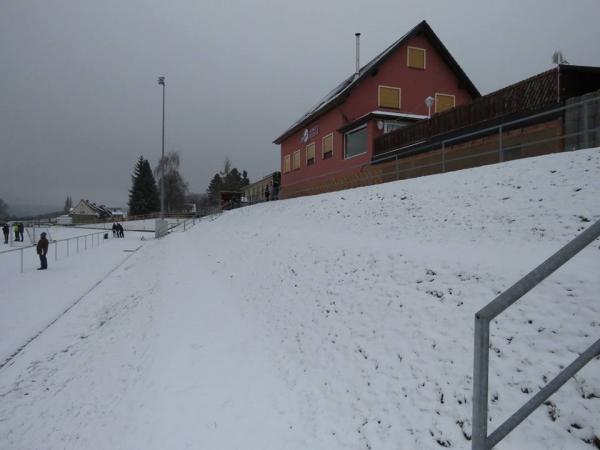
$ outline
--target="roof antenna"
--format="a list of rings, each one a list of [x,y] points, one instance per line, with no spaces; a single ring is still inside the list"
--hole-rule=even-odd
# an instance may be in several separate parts
[[[355,33],[356,41],[356,56],[355,79],[358,78],[359,73],[360,69],[360,37],[361,33]]]

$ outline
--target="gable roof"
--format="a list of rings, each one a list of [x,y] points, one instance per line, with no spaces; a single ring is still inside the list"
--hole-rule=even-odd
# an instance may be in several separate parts
[[[344,80],[330,92],[282,134],[272,142],[275,144],[279,144],[285,139],[321,115],[336,106],[344,102],[349,95],[352,89],[362,81],[367,76],[371,74],[396,50],[414,36],[420,34],[427,36],[434,47],[452,70],[460,81],[460,86],[465,88],[473,97],[480,97],[481,95],[477,89],[426,21],[424,20],[396,41],[359,70],[358,75],[354,74]]]

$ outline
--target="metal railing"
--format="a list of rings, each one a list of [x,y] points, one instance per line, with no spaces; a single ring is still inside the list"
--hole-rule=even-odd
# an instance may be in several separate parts
[[[598,110],[600,103],[600,97],[595,96],[557,108],[518,119],[504,122],[491,127],[447,138],[433,143],[424,148],[425,141],[415,143],[399,149],[397,148],[377,155],[369,162],[346,167],[326,173],[304,178],[302,181],[284,185],[281,198],[287,198],[333,191],[354,187],[375,184],[420,176],[440,173],[537,155],[540,146],[548,147],[555,145],[555,151],[572,150],[600,145],[600,126],[588,119],[591,104]],[[529,139],[525,136],[520,138],[508,134],[513,130],[526,126],[533,121],[560,120],[559,116],[570,111],[580,111],[583,118],[582,128],[574,132],[565,132],[564,120],[562,133],[539,139]],[[466,142],[477,140],[489,139],[488,143],[478,144],[486,148],[472,153],[457,147]],[[413,163],[405,158],[417,154],[425,155],[423,163]]]
[[[600,338],[595,342],[572,363],[562,371],[519,409],[507,419],[493,432],[488,436],[487,432],[488,420],[489,345],[490,323],[495,318],[596,239],[600,236],[600,219],[592,225],[487,305],[475,314],[474,346],[472,440],[472,450],[490,450],[505,437],[549,397],[555,392],[592,359],[600,354]]]
[[[49,241],[49,244],[47,256],[49,256],[53,246],[54,260],[57,261],[59,256],[59,244],[64,244],[64,254],[68,257],[73,250],[77,253],[88,249],[88,242],[90,248],[94,248],[94,242],[96,242],[96,247],[100,246],[100,244],[104,239],[104,235],[110,236],[108,232],[102,231],[74,237],[58,240]],[[16,252],[20,252],[19,260],[20,272],[24,273],[24,250],[36,248],[37,244],[31,244],[26,246],[7,250],[0,252],[0,256]],[[76,241],[72,246],[71,241]]]

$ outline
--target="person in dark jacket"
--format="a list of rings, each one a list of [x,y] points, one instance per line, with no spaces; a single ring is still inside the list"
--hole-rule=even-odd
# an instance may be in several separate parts
[[[21,223],[19,223],[18,227],[20,239],[19,239],[22,243],[24,240],[24,225],[21,221]]]
[[[8,244],[9,235],[10,229],[8,224],[6,223],[5,223],[2,228],[3,233],[4,237],[4,243],[7,244]]]
[[[116,237],[117,233],[117,225],[118,224],[114,223],[113,222],[112,229],[113,238]]]
[[[123,238],[124,236],[124,230],[123,226],[119,223],[117,223],[117,237]]]
[[[48,251],[48,246],[49,244],[46,238],[46,233],[42,231],[40,239],[37,244],[37,254],[39,255],[41,267],[37,270],[47,270],[47,260],[46,256]]]

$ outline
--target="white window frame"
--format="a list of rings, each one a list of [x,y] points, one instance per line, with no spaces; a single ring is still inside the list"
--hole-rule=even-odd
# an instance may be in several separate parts
[[[362,129],[367,129],[367,124],[363,124],[365,125],[362,125],[347,131],[343,133],[344,143],[343,149],[344,155],[344,160],[348,160],[365,154],[368,153],[368,149],[365,149],[365,151],[351,156],[350,157],[346,156],[347,136],[349,134],[354,133]],[[368,143],[368,129],[367,131],[367,145]]]
[[[322,144],[321,153],[322,158],[324,161],[325,157],[324,146],[323,144],[325,139],[331,136],[331,143],[332,141],[331,148],[331,157],[326,159],[332,159],[334,154],[334,133],[332,132],[328,134],[324,136],[323,136],[321,144]]]

